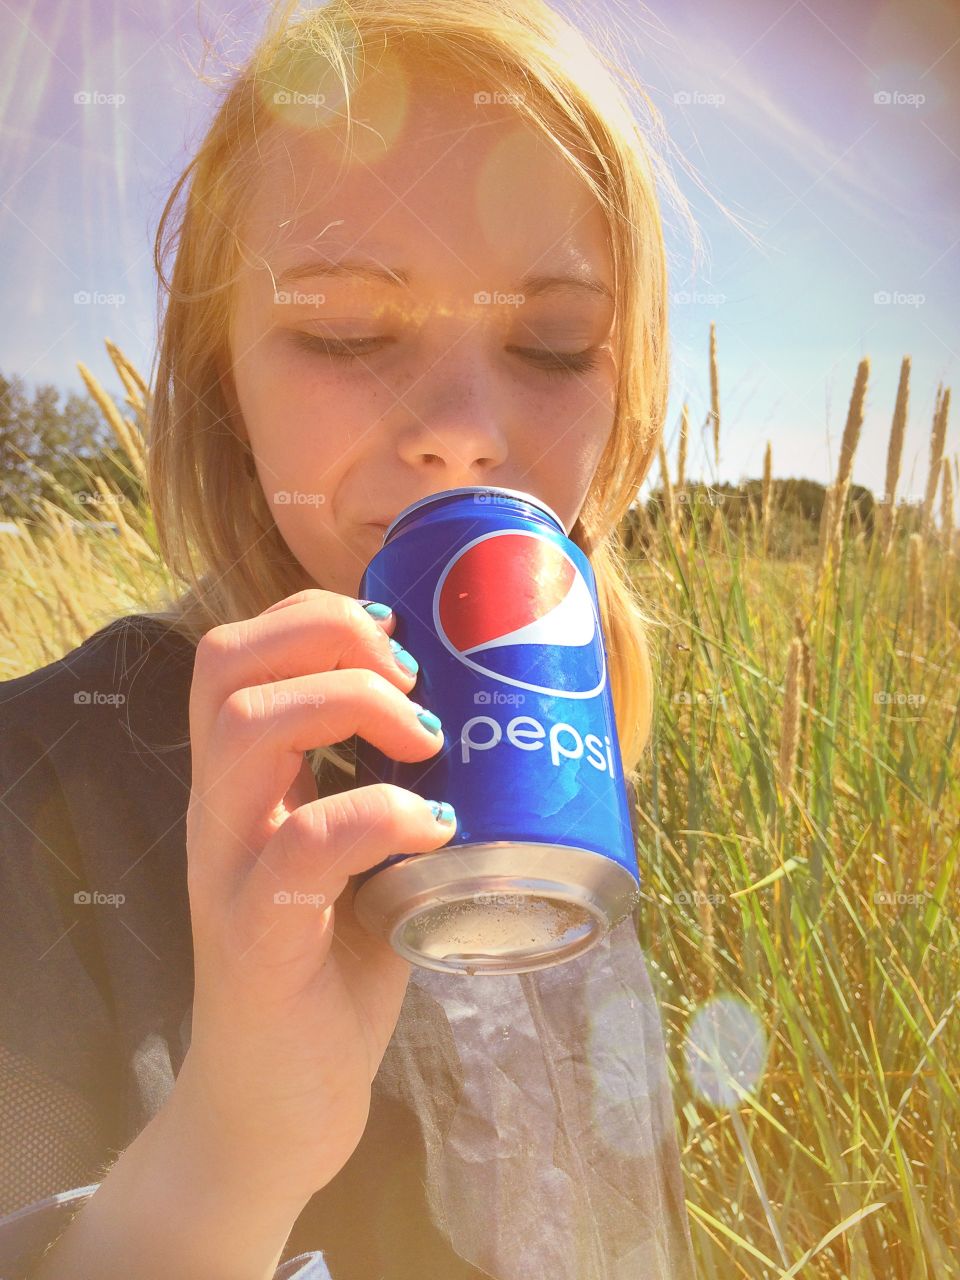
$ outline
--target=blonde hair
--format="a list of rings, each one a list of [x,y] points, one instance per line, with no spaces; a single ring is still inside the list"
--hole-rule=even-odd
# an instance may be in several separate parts
[[[598,589],[617,725],[625,769],[632,776],[651,732],[652,673],[645,629],[649,621],[631,583],[619,526],[658,452],[668,395],[667,266],[656,187],[658,177],[681,210],[687,209],[662,159],[650,144],[618,78],[637,90],[651,136],[662,132],[661,119],[644,91],[580,31],[540,0],[333,0],[289,22],[292,3],[278,5],[254,54],[229,84],[199,149],[174,186],[162,213],[155,240],[155,268],[168,296],[162,317],[148,436],[148,485],[162,556],[185,590],[164,609],[152,613],[195,641],[213,626],[254,616],[278,600],[312,584],[283,541],[251,465],[247,441],[221,385],[227,357],[232,290],[240,255],[238,229],[251,192],[265,135],[287,109],[280,105],[318,84],[335,88],[336,116],[352,128],[350,101],[361,82],[368,51],[391,44],[425,56],[437,66],[474,75],[494,92],[510,94],[513,106],[560,149],[594,193],[607,216],[617,293],[618,383],[614,427],[571,537],[590,559]],[[311,753],[312,764],[325,758],[348,770],[350,764],[331,747]],[[164,258],[176,241],[171,279],[164,277]],[[179,196],[186,190],[186,201],[175,219]]]

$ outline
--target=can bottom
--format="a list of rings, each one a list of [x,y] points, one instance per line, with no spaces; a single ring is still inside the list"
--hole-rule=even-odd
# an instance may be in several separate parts
[[[639,882],[629,870],[612,859],[591,850],[542,843],[501,841],[452,847],[405,858],[368,877],[357,890],[353,905],[357,919],[410,962],[431,970],[470,974],[513,974],[527,972],[563,962],[588,950],[637,905]]]

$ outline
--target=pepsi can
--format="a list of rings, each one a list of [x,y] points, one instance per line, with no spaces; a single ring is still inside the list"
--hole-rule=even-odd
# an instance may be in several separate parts
[[[509,974],[527,972],[566,960],[587,950],[637,905],[639,881],[631,815],[615,724],[608,663],[591,565],[550,507],[526,492],[477,485],[443,491],[408,506],[393,520],[361,580],[360,595],[395,608],[395,639],[417,657],[420,672],[412,696],[441,718],[445,737],[439,754],[424,762],[398,762],[358,737],[356,755],[358,785],[384,781],[454,804],[458,821],[456,835],[439,851],[393,855],[359,877],[353,907],[359,921],[411,962],[438,971]]]

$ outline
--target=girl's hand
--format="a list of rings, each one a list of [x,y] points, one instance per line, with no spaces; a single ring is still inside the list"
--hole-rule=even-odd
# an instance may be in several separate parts
[[[368,1116],[371,1085],[399,1016],[411,965],[356,923],[347,879],[396,853],[436,850],[452,836],[456,825],[439,823],[425,799],[389,783],[364,787],[321,799],[304,751],[358,734],[398,761],[419,761],[437,754],[444,739],[423,726],[408,695],[417,678],[395,659],[388,637],[396,620],[377,621],[352,597],[309,589],[280,602],[251,620],[215,627],[199,641],[190,698],[192,785],[187,818],[188,881],[195,963],[192,1041],[175,1086],[176,1104],[216,1144],[269,1173],[277,1190],[305,1201],[339,1171],[360,1141]]]

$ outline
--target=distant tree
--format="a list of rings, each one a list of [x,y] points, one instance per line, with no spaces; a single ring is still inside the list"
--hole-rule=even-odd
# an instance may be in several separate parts
[[[820,521],[827,488],[819,482],[798,478],[773,480],[771,501],[774,511],[769,542],[769,553],[773,558],[790,559],[801,557],[817,545]],[[750,505],[759,514],[762,502],[762,480],[746,479],[737,484],[723,483],[708,485],[694,481],[686,484],[682,493],[675,494],[675,505],[681,527],[685,528],[694,521],[705,538],[717,506],[722,509],[724,522],[731,534],[739,536],[749,521]],[[632,551],[644,550],[648,544],[647,531],[663,519],[663,493],[659,488],[650,493],[645,504],[646,521],[640,518],[635,507],[628,511],[624,525],[625,546]],[[852,535],[864,528],[869,538],[872,532],[877,504],[871,492],[863,486],[850,484],[846,522]],[[904,524],[913,525],[912,517],[905,517]]]
[[[90,482],[84,473],[84,467],[116,484],[124,478],[112,456],[113,436],[92,398],[71,391],[61,406],[61,393],[53,384],[41,384],[29,397],[22,378],[14,374],[7,378],[0,372],[0,510],[5,518],[35,514],[39,509],[41,499],[57,501],[60,485],[74,495],[90,490]]]

